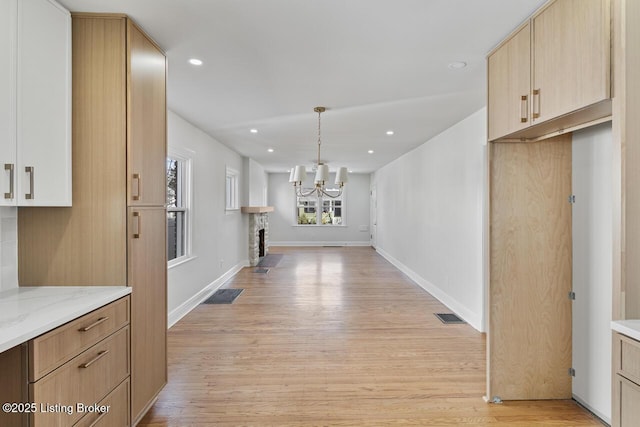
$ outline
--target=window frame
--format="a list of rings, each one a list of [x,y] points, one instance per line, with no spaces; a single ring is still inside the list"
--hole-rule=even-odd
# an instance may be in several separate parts
[[[225,212],[228,214],[233,213],[240,210],[239,201],[239,172],[235,169],[226,165],[225,172]],[[230,192],[230,186],[231,188],[231,195]]]
[[[169,216],[169,212],[182,212],[182,241],[181,246],[177,241],[177,247],[182,246],[183,254],[171,260],[167,259],[168,268],[181,264],[193,258],[192,251],[192,208],[191,204],[192,200],[192,174],[193,152],[189,150],[181,149],[174,147],[169,147],[167,151],[167,168],[170,160],[174,160],[178,162],[177,185],[177,192],[176,201],[177,207],[171,207],[167,205],[166,209],[167,213],[167,232],[168,234]],[[168,256],[168,245],[167,247],[167,258]],[[167,193],[168,191],[168,181],[167,183]]]
[[[300,227],[346,227],[346,188],[343,188],[343,191],[339,198],[334,198],[323,196],[319,196],[313,195],[302,198],[300,198],[294,190],[294,222],[293,226]],[[322,223],[322,209],[326,201],[340,201],[341,219],[339,224],[329,223]],[[299,208],[305,208],[305,214],[307,209],[315,209],[315,223],[299,223]],[[300,199],[305,199],[310,203],[314,204],[308,208],[300,204]],[[327,190],[331,191],[332,190],[337,191],[340,189],[327,187]],[[310,188],[303,188],[303,193],[312,189]]]

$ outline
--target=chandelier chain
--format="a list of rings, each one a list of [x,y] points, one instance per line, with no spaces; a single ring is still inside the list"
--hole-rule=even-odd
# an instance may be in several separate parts
[[[321,140],[321,112],[323,112],[319,110],[318,113],[318,162],[317,160],[318,165],[320,164],[320,160]]]

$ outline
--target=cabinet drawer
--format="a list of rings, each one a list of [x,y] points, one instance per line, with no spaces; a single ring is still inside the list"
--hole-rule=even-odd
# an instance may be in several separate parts
[[[618,393],[620,397],[620,402],[619,407],[613,409],[621,411],[617,414],[614,414],[614,419],[616,415],[620,422],[619,427],[632,427],[637,426],[638,419],[640,418],[640,407],[638,403],[640,400],[640,386],[637,385],[618,375],[617,376],[617,387],[619,388]]]
[[[35,383],[29,385],[29,393],[30,401],[37,403],[39,410],[32,416],[32,427],[71,425],[86,414],[77,411],[78,402],[88,406],[100,401],[129,375],[129,327],[127,326],[92,347]]]
[[[98,412],[88,413],[73,427],[127,427],[130,425],[129,420],[130,382],[128,378],[98,404],[99,410],[105,412]]]
[[[640,342],[634,340],[622,335],[618,335],[620,342],[620,358],[619,373],[630,380],[640,384]]]
[[[37,380],[122,327],[129,323],[129,297],[127,296],[83,316],[34,339],[29,342],[29,381],[33,382]]]

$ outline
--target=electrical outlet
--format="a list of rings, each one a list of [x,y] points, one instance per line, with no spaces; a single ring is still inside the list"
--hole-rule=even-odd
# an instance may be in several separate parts
[[[221,268],[223,267],[224,263],[224,259],[220,259],[219,263]]]

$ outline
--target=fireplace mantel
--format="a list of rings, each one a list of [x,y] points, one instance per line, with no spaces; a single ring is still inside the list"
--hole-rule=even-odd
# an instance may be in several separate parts
[[[241,207],[241,213],[253,214],[264,213],[273,212],[275,207],[271,206],[245,206]]]

